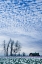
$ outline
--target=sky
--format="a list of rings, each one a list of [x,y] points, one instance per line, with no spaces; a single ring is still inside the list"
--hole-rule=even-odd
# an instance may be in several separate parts
[[[42,54],[42,0],[0,0],[0,55],[3,55],[4,54],[3,45],[3,41],[5,40],[7,44],[10,38],[14,40],[14,41],[18,41],[17,40],[21,43],[22,48],[21,46],[21,53],[24,52],[27,54],[29,54],[31,52],[37,52],[38,53],[39,52],[41,56]]]

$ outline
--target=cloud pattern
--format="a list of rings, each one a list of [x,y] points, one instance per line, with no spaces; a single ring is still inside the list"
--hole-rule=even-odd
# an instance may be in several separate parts
[[[19,0],[0,0],[0,36],[2,34],[2,35],[6,35],[7,36],[7,35],[12,37],[17,36],[15,37],[16,38],[18,37],[19,38],[19,35],[21,37],[21,40],[20,41],[23,42],[21,41],[23,37],[23,39],[26,39],[24,41],[27,42],[28,44],[31,44],[31,47],[32,47],[32,44],[30,42],[34,42],[34,44],[37,46],[37,44],[38,44],[38,47],[40,47],[42,43],[40,43],[40,45],[38,44],[39,41],[42,42],[42,0],[40,0],[38,1],[38,0],[21,0],[19,1]],[[36,43],[35,43],[36,40]],[[25,43],[24,46],[25,46]],[[27,47],[29,46],[29,45]],[[28,42],[29,42],[29,43]],[[26,44],[27,45],[27,44]]]

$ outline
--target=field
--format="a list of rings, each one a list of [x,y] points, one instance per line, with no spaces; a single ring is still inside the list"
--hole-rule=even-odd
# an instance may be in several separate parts
[[[42,64],[42,57],[0,57],[0,64]]]

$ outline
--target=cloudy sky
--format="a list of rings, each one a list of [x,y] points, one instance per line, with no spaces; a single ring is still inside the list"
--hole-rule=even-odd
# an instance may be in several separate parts
[[[3,41],[6,40],[6,44],[8,42],[10,38],[11,38],[16,41],[17,40],[19,40],[20,44],[21,42],[22,49],[21,47],[21,52],[24,52],[28,54],[31,52],[39,52],[42,56],[42,0],[0,0],[0,55],[3,55],[2,51],[3,53]]]

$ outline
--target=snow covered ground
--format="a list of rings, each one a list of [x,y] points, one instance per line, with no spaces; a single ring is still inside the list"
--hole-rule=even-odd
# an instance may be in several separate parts
[[[1,58],[0,56],[0,64],[42,64],[42,58],[40,57],[36,57],[38,58],[34,57],[3,57]]]

